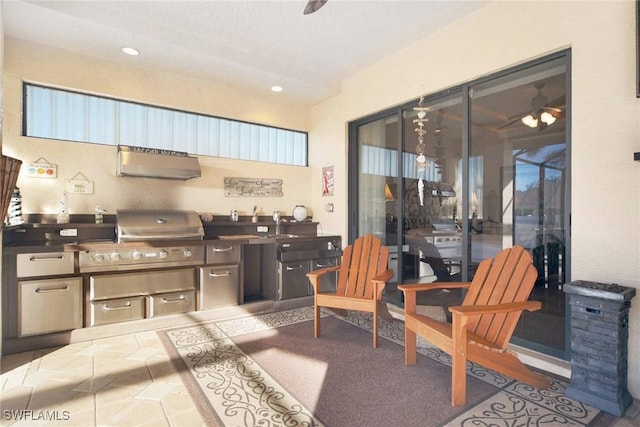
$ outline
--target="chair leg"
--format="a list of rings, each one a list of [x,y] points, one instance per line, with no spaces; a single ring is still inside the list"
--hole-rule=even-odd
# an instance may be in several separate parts
[[[452,331],[452,391],[451,398],[452,406],[463,406],[466,402],[466,374],[467,346],[466,325],[469,317],[463,317],[455,313],[453,314]]]
[[[314,304],[314,336],[315,338],[319,337],[320,333],[320,307],[316,304]]]
[[[417,338],[416,333],[405,327],[405,365],[415,365],[417,362],[417,343],[416,345]]]

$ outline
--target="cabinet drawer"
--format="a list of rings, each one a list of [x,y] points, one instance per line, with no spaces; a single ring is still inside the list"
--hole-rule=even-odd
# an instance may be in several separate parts
[[[72,278],[28,281],[18,281],[18,337],[48,333],[82,328],[82,283],[79,277]]]
[[[148,317],[153,317],[171,314],[183,313],[193,311],[196,309],[195,298],[195,291],[189,291],[152,295],[147,298],[147,309]]]
[[[144,296],[139,297],[125,298],[101,301],[92,301],[90,304],[90,313],[89,326],[94,326],[140,319],[144,319]]]
[[[16,267],[17,271],[17,277],[51,276],[52,275],[68,275],[74,273],[74,252],[56,252],[54,253],[38,253],[18,254]]]
[[[196,268],[187,268],[189,269],[171,270],[163,270],[146,272],[124,273],[100,275],[91,276],[89,282],[89,296],[90,300],[111,299],[147,295],[196,289],[197,281]]]
[[[232,244],[223,241],[223,242],[208,245],[207,248],[206,260],[207,264],[236,264],[240,262],[241,256],[241,244]]]

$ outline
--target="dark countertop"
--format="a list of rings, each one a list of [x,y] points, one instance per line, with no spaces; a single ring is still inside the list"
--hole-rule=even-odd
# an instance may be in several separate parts
[[[198,240],[173,240],[134,242],[125,242],[121,243],[111,240],[91,240],[74,242],[74,241],[53,241],[49,240],[43,241],[15,242],[3,246],[3,254],[7,255],[25,253],[60,252],[115,250],[129,248],[159,247],[180,246],[202,246],[212,244],[218,244],[222,242],[246,245],[249,244],[273,244],[278,242],[295,241],[305,241],[321,239],[334,239],[340,237],[336,235],[298,235],[294,238],[287,235],[283,237],[251,235],[238,236]]]

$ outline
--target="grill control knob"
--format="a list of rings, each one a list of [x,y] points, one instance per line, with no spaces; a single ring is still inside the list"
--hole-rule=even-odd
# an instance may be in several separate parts
[[[117,261],[120,260],[120,254],[118,252],[114,252],[110,255],[110,259],[113,261]]]
[[[193,253],[192,250],[188,249],[185,249],[183,253],[183,254],[185,258],[189,258],[192,257]]]
[[[104,255],[100,253],[96,253],[93,257],[94,261],[98,262],[102,262],[104,259]]]
[[[158,254],[160,259],[166,259],[168,257],[168,253],[167,251],[163,249],[164,250],[160,250]]]
[[[142,252],[139,250],[134,250],[132,253],[132,259],[137,260],[141,259],[142,257]]]

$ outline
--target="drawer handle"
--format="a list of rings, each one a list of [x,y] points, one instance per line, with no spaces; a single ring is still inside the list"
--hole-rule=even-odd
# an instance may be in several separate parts
[[[286,271],[302,270],[305,268],[301,265],[294,267],[288,266],[286,267]]]
[[[186,299],[187,298],[183,295],[181,295],[175,298],[169,298],[163,297],[162,300],[163,303],[168,303],[185,301]]]
[[[132,307],[132,303],[129,301],[128,301],[122,305],[116,306],[111,306],[107,304],[104,305],[103,308],[104,311],[110,311],[124,309],[128,309]]]
[[[322,268],[334,266],[331,264],[324,264],[318,263],[316,264],[317,268]]]
[[[233,246],[229,246],[229,247],[220,248],[216,247],[213,247],[213,251],[216,252],[229,252],[234,250]]]
[[[69,289],[69,285],[63,285],[61,286],[53,287],[41,288],[37,288],[33,291],[36,293],[45,293],[52,292],[65,291]]]
[[[59,254],[57,255],[49,255],[31,256],[27,259],[30,261],[36,262],[37,261],[51,261],[62,260],[65,258],[63,254]]]
[[[227,277],[231,276],[231,272],[229,271],[225,271],[227,272],[219,273],[210,272],[209,277],[215,278],[218,277]]]

